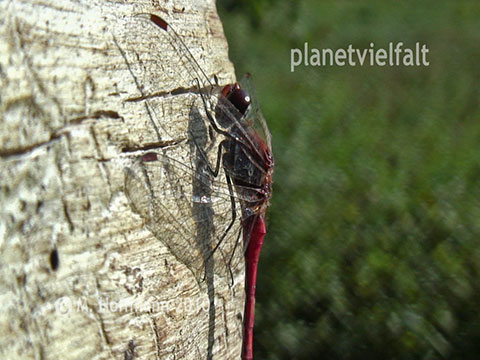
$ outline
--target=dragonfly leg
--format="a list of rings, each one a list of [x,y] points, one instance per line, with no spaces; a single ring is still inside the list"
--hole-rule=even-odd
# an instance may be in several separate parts
[[[223,140],[219,145],[217,155],[216,163],[215,168],[212,167],[206,155],[204,150],[200,147],[190,130],[190,135],[192,140],[194,141],[195,145],[199,151],[200,155],[206,164],[209,171],[214,177],[217,177],[220,169],[220,165],[222,156],[222,148],[227,144],[227,140]]]
[[[228,138],[234,139],[234,137],[228,132],[219,128],[216,123],[207,105],[207,100],[205,99],[205,95],[201,91],[200,96],[201,96],[205,111],[208,119],[213,128],[216,132],[221,134]],[[198,79],[197,77],[196,81],[199,88],[200,88],[200,84]]]
[[[229,191],[231,204],[232,214],[232,218],[229,224],[223,233],[218,242],[215,246],[210,255],[206,258],[205,263],[207,263],[215,252],[219,247],[222,243],[228,233],[235,222],[236,218],[236,204],[234,196],[233,186],[230,177],[226,171],[225,170],[225,174]],[[232,282],[233,280],[233,274],[232,276]]]
[[[231,269],[231,266],[233,259],[235,253],[238,245],[240,241],[240,237],[242,233],[242,232],[241,228],[240,230],[237,237],[232,253],[229,260],[227,264],[229,269],[231,280],[231,286],[235,285],[234,284],[233,273]]]

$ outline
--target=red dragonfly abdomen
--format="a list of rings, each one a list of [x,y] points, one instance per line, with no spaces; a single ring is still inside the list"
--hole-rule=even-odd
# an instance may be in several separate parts
[[[264,241],[266,230],[265,219],[261,214],[259,216],[249,218],[245,220],[245,222],[254,221],[253,227],[251,231],[245,258],[246,260],[246,299],[244,317],[244,335],[242,353],[242,360],[253,360],[253,336],[254,320],[255,304],[256,282],[258,266],[261,251]]]

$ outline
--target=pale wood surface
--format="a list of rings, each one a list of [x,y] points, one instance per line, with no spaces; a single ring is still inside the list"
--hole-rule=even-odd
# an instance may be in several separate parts
[[[173,50],[160,32],[150,31],[132,16],[139,13],[156,13],[173,24],[209,76],[216,74],[220,84],[233,82],[234,76],[222,27],[213,2],[175,1],[94,1],[40,0],[4,1],[0,2],[2,17],[0,23],[0,197],[1,201],[0,222],[0,353],[2,359],[205,359],[239,359],[242,334],[243,284],[239,279],[233,287],[222,277],[215,277],[214,295],[195,279],[193,275],[145,225],[143,219],[133,212],[124,191],[125,168],[131,154],[143,149],[164,146],[179,154],[188,152],[186,131],[193,94],[167,95],[170,90],[191,86],[179,71]],[[144,102],[126,100],[156,94],[148,100],[155,111],[159,134],[155,132]],[[116,304],[127,306],[133,303],[158,306],[152,309],[115,309]],[[56,249],[60,264],[54,270],[51,259]],[[187,309],[188,304],[203,304]],[[215,309],[209,304],[215,297]]]

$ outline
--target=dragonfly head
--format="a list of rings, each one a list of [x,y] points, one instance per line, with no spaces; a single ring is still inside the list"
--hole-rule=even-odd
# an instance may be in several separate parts
[[[241,89],[240,85],[237,83],[232,84],[234,85],[230,84],[225,86],[222,90],[222,95],[231,102],[238,111],[243,115],[246,111],[251,103],[251,99],[249,94],[245,90]]]

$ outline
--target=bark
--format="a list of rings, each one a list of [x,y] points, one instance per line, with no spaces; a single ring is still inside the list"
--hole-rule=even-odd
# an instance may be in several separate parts
[[[198,95],[179,90],[193,86],[188,78],[182,75],[177,56],[163,34],[133,16],[140,13],[156,13],[173,24],[208,76],[216,74],[220,85],[234,81],[233,68],[228,59],[226,40],[213,1],[202,5],[190,0],[179,3],[150,1],[135,2],[46,0],[1,1],[2,19],[0,26],[0,169],[0,243],[0,303],[1,358],[46,359],[168,359],[239,358],[242,338],[243,284],[239,280],[234,287],[224,278],[215,276],[213,288],[198,282],[194,275],[148,227],[144,218],[134,212],[125,192],[125,170],[134,155],[148,149],[166,148],[180,158],[189,154],[191,147],[186,140],[192,103]]]

